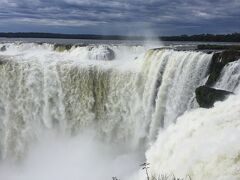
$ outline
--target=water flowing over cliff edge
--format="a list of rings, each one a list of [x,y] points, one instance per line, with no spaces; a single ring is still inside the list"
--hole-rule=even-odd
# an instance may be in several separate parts
[[[223,69],[217,81],[212,87],[235,92],[225,102],[216,102],[213,108],[207,109],[199,108],[195,96],[196,88],[206,83],[213,54],[190,51],[176,51],[172,49],[148,49],[142,46],[106,45],[73,46],[29,43],[5,43],[0,45],[0,155],[1,159],[0,176],[10,179],[27,179],[39,175],[39,179],[60,179],[65,176],[71,179],[104,179],[119,175],[121,179],[145,179],[140,174],[138,178],[138,165],[145,160],[144,154],[146,150],[146,159],[150,164],[150,174],[157,176],[162,173],[173,173],[181,177],[189,175],[194,179],[240,179],[240,174],[240,145],[239,141],[240,135],[239,107],[240,99],[239,95],[240,61],[235,61],[227,64]],[[53,170],[39,173],[35,170],[40,167],[39,162],[48,163],[49,156],[53,157],[51,161],[55,161],[52,166],[57,165],[60,175]],[[9,162],[19,163],[29,162],[22,166],[32,173],[16,170],[8,173]],[[67,163],[72,164],[67,168]]]

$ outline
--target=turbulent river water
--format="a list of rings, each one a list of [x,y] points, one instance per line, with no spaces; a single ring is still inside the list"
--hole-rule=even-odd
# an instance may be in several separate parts
[[[142,162],[149,162],[149,174],[156,177],[163,174],[174,174],[178,177],[190,176],[194,180],[214,180],[218,179],[227,180],[235,180],[240,179],[240,96],[239,92],[240,70],[240,60],[229,64],[223,69],[218,81],[213,87],[235,92],[225,102],[216,102],[213,108],[207,109],[199,108],[195,98],[195,89],[206,82],[212,54],[193,51],[178,51],[171,49],[149,49],[144,46],[111,45],[65,46],[42,43],[15,43],[0,43],[0,179],[7,180],[79,180],[84,179],[97,180],[105,180],[114,177],[121,179],[144,180],[146,176],[139,166]]]

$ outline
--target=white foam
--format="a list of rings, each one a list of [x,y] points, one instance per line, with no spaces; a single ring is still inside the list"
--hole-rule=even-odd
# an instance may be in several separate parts
[[[114,51],[116,58],[112,61],[89,60],[89,47],[73,47],[68,50],[61,51],[54,50],[54,46],[49,44],[19,43],[7,43],[5,51],[0,52],[1,57],[4,61],[0,67],[0,157],[6,161],[24,158],[27,152],[31,152],[28,157],[20,166],[13,169],[4,163],[0,169],[0,178],[13,180],[17,179],[49,178],[58,180],[64,177],[75,179],[83,178],[90,179],[106,179],[116,175],[121,179],[127,178],[141,162],[144,156],[136,157],[131,152],[137,152],[141,155],[143,150],[150,145],[154,144],[146,154],[147,159],[150,163],[150,172],[155,175],[174,172],[178,177],[188,174],[197,179],[231,179],[238,178],[240,174],[236,170],[239,165],[239,144],[237,140],[239,136],[239,97],[235,96],[222,103],[217,103],[213,109],[199,109],[189,112],[192,106],[188,106],[194,99],[194,91],[206,78],[208,68],[212,55],[199,52],[180,52],[164,49],[146,51],[144,47],[114,46],[107,46]],[[232,87],[231,82],[237,83],[240,74],[235,71],[238,64],[233,63],[226,67],[218,83],[221,86]],[[83,135],[82,131],[89,128],[94,130],[97,139]],[[62,138],[43,138],[45,131],[49,131]],[[102,53],[101,46],[95,46],[97,55]],[[120,155],[115,147],[122,148]],[[87,162],[86,169],[80,162]],[[63,147],[72,147],[65,151]],[[119,164],[115,160],[120,156]],[[107,168],[102,169],[101,163]],[[97,174],[91,174],[95,170]],[[108,172],[114,172],[111,176]],[[131,166],[125,165],[123,161]],[[237,93],[237,88],[233,91]]]
[[[239,140],[240,136],[240,96],[233,96],[223,102],[217,102],[214,108],[210,109],[204,109],[200,108],[193,111],[189,112],[178,118],[176,125],[172,125],[164,131],[160,133],[157,140],[151,148],[146,153],[147,160],[150,164],[150,168],[151,174],[158,176],[158,174],[169,174],[174,173],[178,177],[184,177],[189,174],[193,180],[216,180],[214,179],[222,180],[236,180],[240,178],[240,160],[239,156],[240,150],[240,144]]]

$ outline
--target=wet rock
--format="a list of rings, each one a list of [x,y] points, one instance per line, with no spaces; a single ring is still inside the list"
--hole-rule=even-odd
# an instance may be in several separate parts
[[[213,107],[213,106],[216,101],[222,101],[228,97],[230,95],[234,93],[228,91],[216,89],[205,86],[199,86],[195,91],[197,101],[200,106],[201,107],[205,108],[209,108]]]
[[[226,51],[215,53],[212,58],[211,64],[209,70],[209,77],[206,83],[207,86],[213,86],[215,84],[219,77],[221,73],[221,72],[225,65],[231,62],[236,61],[240,59],[240,51],[232,50],[226,50]]]
[[[2,46],[0,49],[0,51],[3,51],[1,52],[6,51],[6,46]]]
[[[57,51],[62,52],[66,50],[68,51],[69,50],[74,46],[70,44],[54,44],[54,50]]]

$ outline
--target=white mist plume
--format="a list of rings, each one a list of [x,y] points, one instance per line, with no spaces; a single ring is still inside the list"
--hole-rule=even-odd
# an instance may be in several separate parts
[[[143,27],[144,31],[142,32],[144,39],[144,46],[148,48],[148,49],[159,48],[164,46],[163,42],[159,38],[160,35],[151,28],[148,28],[144,29]]]
[[[125,153],[120,146],[111,146],[97,141],[93,134],[88,132],[72,138],[61,137],[48,133],[35,144],[31,147],[29,152],[24,161],[14,165],[6,162],[0,162],[0,179],[5,180],[67,180],[65,179],[78,180],[84,179],[93,180],[111,180],[114,176],[122,178],[120,179],[125,179],[138,169],[138,164],[142,161],[140,157],[143,157],[139,153],[133,152]]]

